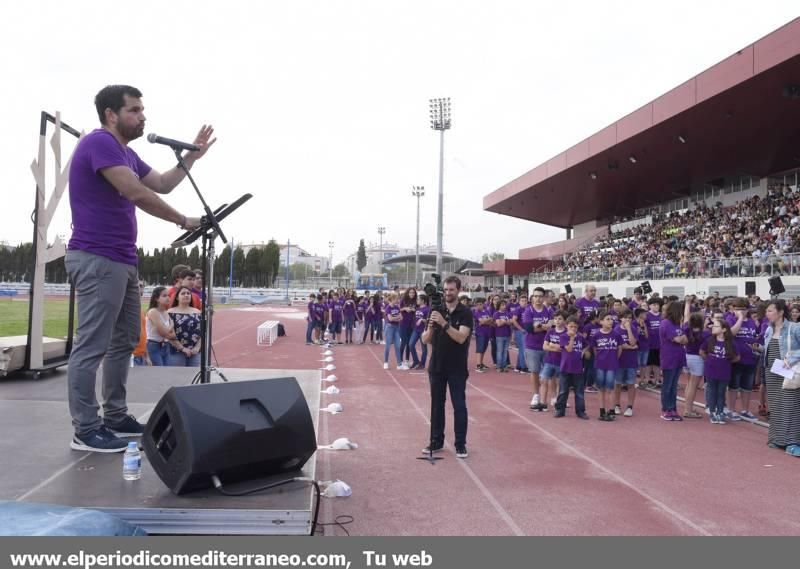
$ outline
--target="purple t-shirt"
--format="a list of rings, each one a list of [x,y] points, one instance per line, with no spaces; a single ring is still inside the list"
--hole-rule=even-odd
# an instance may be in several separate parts
[[[128,166],[138,178],[142,179],[151,171],[151,167],[141,160],[133,150],[120,144],[111,133],[103,129],[96,129],[79,141],[72,158],[69,175],[69,195],[72,217],[72,234],[68,246],[69,250],[81,250],[108,258],[113,261],[135,266],[138,262],[136,245],[138,229],[134,204],[122,195],[101,173],[102,169],[117,166]]]
[[[545,337],[545,342],[551,345],[560,346],[561,336],[566,334],[566,328],[559,331],[554,327],[546,332]],[[544,359],[544,363],[559,366],[561,361],[562,353],[560,352],[545,351]]]
[[[361,321],[365,320],[365,315],[368,307],[368,303],[363,301],[356,304],[356,309],[357,319]]]
[[[310,301],[307,306],[308,316],[308,321],[313,321],[314,319],[314,308],[313,308],[315,303],[314,301]]]
[[[513,319],[515,317],[517,322],[524,332],[523,319],[523,315],[527,308],[527,305],[524,307],[517,305],[514,309],[509,311]],[[512,332],[516,332],[520,330],[512,324]]]
[[[315,321],[320,322],[324,321],[324,316],[327,309],[326,304],[322,303],[317,303],[315,302],[313,306],[313,312]]]
[[[585,320],[592,311],[597,311],[600,306],[600,302],[596,299],[589,300],[584,297],[578,298],[575,303],[575,306],[579,308],[580,312],[580,319]]]
[[[560,344],[562,348],[560,370],[565,373],[578,374],[583,373],[583,351],[587,346],[587,341],[579,334],[575,335],[573,349],[570,353],[566,348],[570,342],[570,338],[566,332],[560,336]]]
[[[624,349],[619,359],[619,367],[622,369],[636,369],[638,366],[638,357],[637,350],[633,349]],[[628,344],[629,342],[628,332],[620,325],[613,330],[621,337],[621,344]],[[635,343],[638,336],[638,327],[635,322],[631,322],[631,329],[634,342]]]
[[[332,300],[329,306],[331,310],[332,322],[341,322],[343,314],[343,304],[342,300],[338,301]]]
[[[552,311],[547,307],[543,307],[541,311],[535,309],[533,305],[528,305],[522,319],[526,323],[531,323],[534,329],[538,325],[544,325],[552,319]],[[546,332],[527,332],[525,339],[525,348],[532,350],[543,350],[543,344]]]
[[[494,328],[491,324],[480,324],[478,323],[481,318],[489,318],[493,317],[493,312],[491,308],[485,308],[482,310],[474,309],[473,317],[476,328],[476,336],[484,337],[488,338],[492,337]]]
[[[682,345],[672,341],[674,338],[683,334],[680,326],[675,324],[667,318],[661,321],[658,333],[660,341],[660,366],[662,370],[682,368],[686,366],[686,353]]]
[[[509,325],[497,325],[495,331],[495,336],[499,338],[505,337],[509,337],[511,333],[511,317],[508,311],[498,311],[493,314],[493,318],[502,322],[507,322]]]
[[[401,308],[414,308],[414,311],[401,311],[402,320],[400,324],[400,328],[406,330],[413,329],[415,320],[414,317],[416,310],[416,301],[411,301],[414,302],[407,307],[401,304]]]
[[[732,364],[726,352],[724,341],[714,340],[710,350],[707,343],[703,345],[703,350],[708,352],[705,360],[704,373],[705,378],[709,380],[719,381],[727,383],[731,380]],[[736,346],[734,342],[734,351],[736,351]]]
[[[582,333],[587,340],[591,340],[601,328],[600,324],[588,322],[582,326],[579,333]]]
[[[643,352],[649,351],[649,339],[646,335],[648,330],[647,329],[647,322],[640,326],[637,320],[636,324],[637,330],[638,351]]]
[[[659,330],[662,320],[660,313],[655,315],[648,311],[646,315],[646,321],[648,328],[649,335],[648,340],[649,350],[659,350],[661,345]]]
[[[685,346],[686,355],[699,355],[699,351],[703,345],[704,347],[711,334],[710,330],[704,329],[700,332],[694,332],[694,341],[689,336],[689,327],[687,323],[682,326],[682,331],[687,337],[689,341]]]
[[[401,314],[399,305],[390,305],[385,306],[385,316],[387,324],[397,325],[400,323],[397,321],[390,321],[389,316],[395,317]]]
[[[426,305],[423,305],[418,307],[414,315],[415,331],[420,334],[425,330],[427,319],[429,315],[430,311],[430,307]],[[421,324],[418,320],[422,320]]]
[[[736,349],[740,357],[739,363],[743,364],[752,365],[756,364],[758,357],[753,352],[751,345],[761,343],[759,339],[759,326],[749,317],[744,319],[739,330],[736,335],[734,340],[736,345]],[[724,316],[726,321],[731,327],[737,322],[738,318],[735,314],[728,313]]]
[[[642,308],[641,303],[636,301],[635,299],[632,299],[628,304],[629,309],[632,311],[639,308]]]
[[[594,365],[595,369],[608,370],[615,370],[619,369],[619,362],[618,349],[622,342],[622,339],[619,334],[612,330],[606,334],[601,330],[599,330],[590,340],[590,344],[594,350],[595,356]]]
[[[356,313],[356,303],[351,299],[349,299],[344,302],[343,310],[345,317],[354,318]]]

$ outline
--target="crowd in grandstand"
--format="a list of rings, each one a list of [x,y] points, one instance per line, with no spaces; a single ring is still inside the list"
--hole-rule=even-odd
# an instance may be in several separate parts
[[[600,420],[607,422],[633,416],[637,389],[649,388],[661,391],[661,420],[673,422],[704,417],[696,401],[699,391],[705,391],[705,411],[711,424],[758,420],[752,409],[770,422],[769,444],[800,457],[800,390],[782,390],[783,377],[771,371],[774,362],[781,359],[788,367],[800,362],[800,325],[793,325],[800,317],[800,306],[787,306],[783,300],[762,301],[756,296],[737,298],[660,297],[655,293],[647,299],[639,287],[632,298],[596,297],[596,287],[588,285],[581,298],[536,288],[529,298],[514,292],[460,298],[473,310],[477,374],[491,371],[484,356],[488,352],[496,373],[529,373],[532,391],[531,409],[540,413],[552,408],[554,418],[565,417],[571,392],[576,416],[586,420],[585,392],[598,394]],[[404,291],[359,294],[342,289],[310,295],[308,305],[306,343],[384,344],[384,369],[388,369],[393,352],[398,370],[426,369],[427,347],[419,341],[430,311],[425,296],[410,288]],[[678,388],[681,377],[685,377],[682,410],[678,409]],[[752,392],[758,392],[758,400],[751,409]],[[516,360],[511,362],[512,349],[516,346]]]
[[[754,276],[800,272],[800,268],[790,254],[800,252],[800,195],[790,187],[781,185],[770,189],[765,197],[754,196],[725,209],[720,203],[711,208],[702,203],[690,210],[654,216],[651,223],[609,233],[605,238],[565,256],[561,262],[550,268],[554,271],[564,271],[580,269],[613,269],[625,267],[642,267],[642,272],[637,275],[647,279],[662,276]]]

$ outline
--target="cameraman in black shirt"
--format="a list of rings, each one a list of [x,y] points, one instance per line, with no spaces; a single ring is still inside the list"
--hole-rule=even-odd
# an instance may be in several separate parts
[[[432,353],[429,368],[429,378],[431,393],[431,436],[429,445],[421,452],[425,454],[442,451],[444,444],[446,390],[449,385],[450,396],[454,411],[455,450],[457,458],[466,458],[468,454],[466,445],[467,423],[468,419],[465,395],[466,382],[468,377],[468,352],[473,323],[472,311],[460,303],[458,297],[461,287],[460,279],[453,275],[444,280],[443,291],[444,301],[442,313],[432,309],[427,328],[422,336],[422,341],[432,346]]]

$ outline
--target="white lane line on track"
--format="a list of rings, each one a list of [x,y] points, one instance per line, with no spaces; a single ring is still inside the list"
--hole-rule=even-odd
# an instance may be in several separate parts
[[[480,388],[473,383],[471,389],[481,394],[515,416],[536,429],[541,433],[566,449],[575,456],[588,462],[618,482],[636,493],[678,521],[704,536],[712,536],[713,534],[649,494],[578,449],[537,424]]]
[[[464,460],[460,459],[455,459],[459,465],[478,488],[487,500],[506,523],[515,536],[524,536],[525,534],[522,529],[518,526],[511,516],[502,506],[483,483],[480,479]],[[416,403],[407,391],[394,376],[389,370],[383,370],[388,374],[395,384],[403,393],[413,407],[421,416],[426,423],[430,425],[430,421],[424,412]],[[367,349],[373,356],[380,365],[382,362],[371,348]]]

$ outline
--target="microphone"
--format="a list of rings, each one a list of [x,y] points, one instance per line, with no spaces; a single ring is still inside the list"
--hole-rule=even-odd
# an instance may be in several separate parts
[[[171,147],[174,149],[192,151],[199,151],[200,147],[194,144],[183,142],[160,136],[154,133],[149,133],[146,139],[151,143],[166,145]]]

